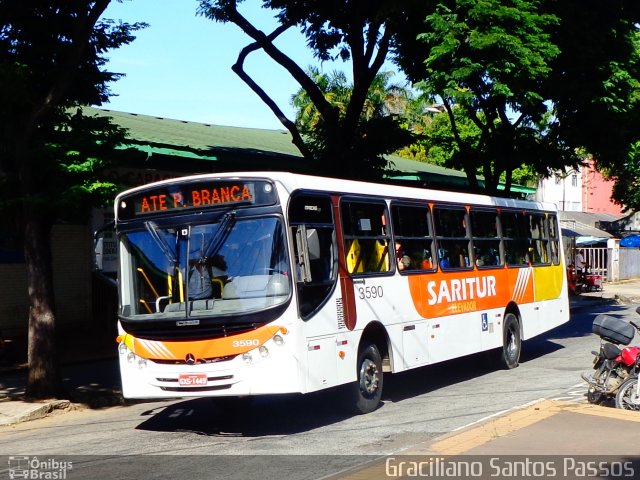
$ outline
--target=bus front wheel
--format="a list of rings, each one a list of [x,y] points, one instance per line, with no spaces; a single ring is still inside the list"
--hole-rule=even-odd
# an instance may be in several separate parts
[[[500,362],[503,367],[509,369],[516,368],[519,364],[522,343],[518,318],[514,313],[507,313],[504,320],[503,339],[503,346],[501,350]]]
[[[351,387],[351,403],[356,413],[363,414],[369,413],[377,409],[380,403],[381,399],[383,384],[382,362],[380,353],[376,345],[372,343],[367,343],[360,347],[357,364],[357,381]]]

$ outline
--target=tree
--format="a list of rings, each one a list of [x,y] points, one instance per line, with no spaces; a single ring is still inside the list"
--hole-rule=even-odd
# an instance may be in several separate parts
[[[559,53],[557,47],[550,42],[549,30],[557,21],[554,16],[540,10],[538,1],[512,0],[490,0],[483,2],[468,0],[451,0],[440,4],[427,18],[417,39],[425,45],[424,65],[422,69],[413,56],[418,50],[414,46],[405,50],[412,54],[407,57],[401,44],[397,58],[398,62],[427,95],[440,98],[446,111],[454,144],[453,155],[447,160],[448,166],[464,170],[472,188],[479,188],[478,175],[484,176],[484,189],[490,193],[498,193],[498,184],[503,180],[507,194],[513,181],[513,171],[525,164],[531,165],[540,173],[546,173],[548,168],[578,162],[572,150],[556,140],[548,128],[547,108],[540,89],[552,70],[550,64]]]
[[[543,177],[553,170],[578,166],[582,154],[591,154],[601,167],[611,171],[628,162],[629,154],[640,132],[635,128],[638,118],[639,82],[637,36],[640,5],[630,0],[606,2],[571,0],[559,2],[548,0],[491,0],[484,2],[465,0],[447,0],[426,17],[424,22],[408,24],[412,31],[405,31],[396,53],[396,60],[414,82],[420,82],[425,92],[435,97],[440,96],[446,108],[459,156],[457,161],[473,185],[476,174],[484,175],[489,192],[494,192],[500,178],[509,186],[514,169],[526,164]],[[459,131],[461,116],[476,123],[482,137],[471,137],[474,143],[467,143]]]
[[[544,95],[554,103],[554,119],[553,128],[557,136],[572,145],[585,148],[601,167],[621,165],[627,161],[631,145],[640,139],[640,131],[637,127],[640,114],[640,52],[638,40],[638,24],[640,20],[640,3],[630,0],[614,0],[605,3],[594,0],[566,0],[561,2],[547,2],[544,7],[559,20],[551,30],[550,41],[557,45],[560,52],[551,63],[551,73],[545,85]]]
[[[640,128],[640,46],[638,28],[640,21],[640,4],[632,0],[613,0],[605,3],[592,0],[566,0],[547,4],[548,9],[560,20],[552,32],[552,41],[560,48],[560,53],[552,63],[552,73],[546,85],[546,95],[553,101],[555,121],[552,127],[556,136],[569,144],[581,147],[594,159],[598,170],[615,180],[613,198],[628,209],[640,210],[640,199],[638,195],[638,174],[640,170]]]
[[[408,89],[398,84],[392,84],[388,81],[394,76],[394,72],[380,72],[374,77],[365,100],[359,121],[359,126],[352,141],[354,147],[363,158],[369,158],[369,168],[380,153],[391,153],[413,141],[413,135],[398,120],[403,117],[411,98]],[[326,129],[322,116],[304,89],[300,89],[292,98],[292,103],[296,110],[295,126],[305,139],[307,147],[316,158],[323,158],[326,145]],[[334,72],[330,74],[324,74],[314,67],[310,67],[307,73],[321,90],[325,99],[337,110],[340,121],[346,114],[354,87],[348,81],[345,74],[341,72]]]
[[[632,147],[628,162],[615,170],[615,171],[607,169],[605,172],[615,181],[612,191],[612,197],[615,201],[624,206],[625,210],[638,212],[640,209],[640,141]]]
[[[3,0],[0,4],[0,81],[3,86],[0,96],[0,165],[3,196],[1,200],[4,213],[12,215],[24,249],[30,307],[29,318],[28,353],[29,370],[26,394],[32,398],[48,398],[60,395],[55,338],[55,310],[53,290],[50,233],[53,222],[73,209],[77,211],[111,185],[100,180],[96,172],[101,167],[100,154],[122,140],[123,132],[103,120],[84,117],[78,106],[103,103],[109,96],[108,83],[117,79],[119,75],[101,70],[106,62],[105,52],[133,41],[132,32],[143,27],[142,23],[131,25],[100,19],[110,0],[81,1],[43,0]]]
[[[356,0],[301,1],[283,0],[263,0],[262,7],[274,10],[279,26],[267,35],[254,26],[237,8],[242,0],[200,0],[199,13],[215,21],[234,23],[254,41],[242,49],[232,69],[270,108],[292,135],[294,143],[305,157],[314,162],[319,171],[334,174],[338,172],[347,177],[360,177],[373,174],[387,163],[380,157],[385,150],[380,141],[376,147],[362,142],[363,138],[374,139],[383,127],[389,139],[400,130],[392,117],[363,124],[363,113],[371,85],[394,44],[394,36],[404,25],[408,6],[416,2],[401,0],[378,0],[365,2]],[[322,139],[322,144],[309,145],[293,121],[287,118],[279,107],[243,68],[245,59],[249,54],[258,50],[262,51],[291,74],[305,92],[317,113],[318,139]],[[290,28],[299,28],[306,37],[308,45],[318,60],[340,59],[351,62],[353,82],[349,97],[342,111],[325,97],[321,86],[274,43],[282,33]]]

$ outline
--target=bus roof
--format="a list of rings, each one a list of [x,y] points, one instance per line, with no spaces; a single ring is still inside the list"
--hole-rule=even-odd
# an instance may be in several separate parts
[[[493,206],[554,211],[558,210],[556,205],[552,203],[515,199],[478,194],[457,192],[452,190],[436,190],[380,183],[307,175],[282,171],[248,171],[244,172],[232,172],[199,174],[173,178],[147,184],[120,192],[116,198],[116,204],[122,196],[167,184],[188,182],[194,180],[211,179],[256,178],[270,179],[280,184],[290,193],[296,190],[311,190],[332,193],[359,195],[407,199]]]

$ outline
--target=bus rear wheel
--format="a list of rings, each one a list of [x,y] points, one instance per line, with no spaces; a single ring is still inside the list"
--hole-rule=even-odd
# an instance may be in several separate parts
[[[382,362],[380,353],[376,345],[372,343],[366,343],[360,347],[357,364],[357,380],[351,387],[350,402],[355,413],[362,414],[369,413],[377,409],[380,403],[382,394],[383,382]]]
[[[519,322],[517,316],[512,313],[507,313],[504,320],[503,339],[503,346],[501,350],[500,363],[503,368],[510,369],[516,368],[519,364],[522,345]]]

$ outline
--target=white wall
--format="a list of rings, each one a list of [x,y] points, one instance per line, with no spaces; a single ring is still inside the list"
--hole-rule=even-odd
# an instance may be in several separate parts
[[[548,178],[539,180],[536,195],[536,200],[548,202],[556,204],[559,210],[570,211],[582,211],[582,180],[580,172],[568,169],[565,173],[559,172]]]

